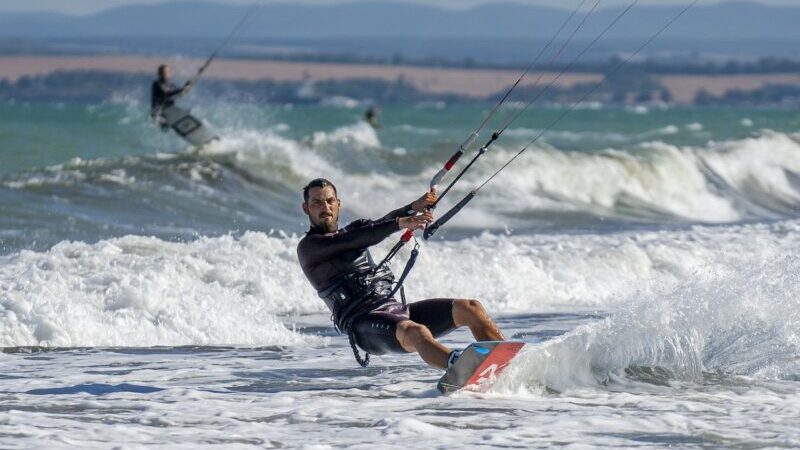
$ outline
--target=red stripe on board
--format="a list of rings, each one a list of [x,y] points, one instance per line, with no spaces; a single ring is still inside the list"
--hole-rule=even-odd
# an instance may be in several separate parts
[[[498,377],[524,345],[524,343],[516,342],[501,343],[496,346],[463,386],[463,389],[472,390],[479,390],[481,386],[481,382],[485,380],[491,380],[492,383]]]

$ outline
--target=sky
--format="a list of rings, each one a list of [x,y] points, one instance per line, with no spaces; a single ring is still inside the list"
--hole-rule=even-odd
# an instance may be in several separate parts
[[[127,4],[133,4],[173,2],[182,0],[0,0],[0,11],[33,12],[60,12],[74,14],[88,14],[112,7]],[[420,3],[458,8],[478,4],[502,3],[510,1],[521,3],[568,7],[573,2],[562,0],[410,0],[416,3]],[[278,3],[297,2],[323,4],[350,3],[358,0],[259,0],[266,2]],[[688,0],[641,0],[640,4],[654,5],[659,4],[686,4]],[[797,5],[799,0],[750,0],[758,3],[780,5]],[[217,3],[234,4],[251,4],[254,0],[209,0]],[[607,5],[628,4],[630,0],[604,0],[602,4]],[[720,3],[722,0],[701,0],[701,3]]]

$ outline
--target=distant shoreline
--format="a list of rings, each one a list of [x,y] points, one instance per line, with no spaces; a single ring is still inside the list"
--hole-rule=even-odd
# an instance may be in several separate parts
[[[435,94],[452,94],[467,98],[484,98],[511,85],[519,76],[519,70],[441,68],[394,65],[334,63],[239,59],[219,59],[210,67],[205,76],[210,79],[254,81],[268,79],[279,81],[313,81],[363,79],[377,79],[388,81],[402,79],[424,93]],[[24,76],[46,75],[54,72],[97,71],[152,75],[159,64],[166,63],[172,65],[178,79],[191,77],[204,60],[196,58],[171,58],[148,56],[60,56],[16,55],[12,56],[0,56],[0,78],[13,82]],[[735,89],[747,91],[775,84],[800,85],[800,74],[673,75],[651,75],[670,91],[673,103],[691,104],[701,90],[718,96]],[[566,73],[554,84],[558,87],[569,88],[581,83],[595,83],[604,79],[601,73]],[[545,86],[556,76],[555,72],[543,73],[539,86]],[[532,85],[539,75],[535,73],[528,76],[523,84]]]
[[[500,90],[516,81],[520,72],[515,70],[435,68],[370,64],[356,64],[240,59],[219,59],[213,63],[205,73],[204,77],[225,80],[240,80],[253,81],[267,79],[278,81],[314,81],[360,79],[369,78],[393,81],[401,77],[421,91],[433,94],[450,93],[465,97],[482,98]],[[0,77],[13,82],[25,75],[44,75],[57,71],[97,70],[113,72],[155,74],[156,67],[163,63],[171,64],[178,78],[189,78],[205,60],[194,58],[174,58],[139,56],[0,56]],[[563,75],[554,85],[568,88],[578,83],[602,81],[602,74],[576,74]],[[545,72],[539,84],[548,83],[558,74]],[[532,84],[536,77],[529,77],[523,84]]]

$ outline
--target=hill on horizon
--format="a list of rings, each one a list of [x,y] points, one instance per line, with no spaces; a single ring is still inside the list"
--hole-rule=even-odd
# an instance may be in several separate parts
[[[492,64],[521,64],[547,41],[569,15],[572,10],[507,2],[456,10],[421,4],[378,0],[335,5],[273,3],[260,5],[225,52],[228,57],[269,57],[310,54],[333,58],[347,57],[370,58],[386,61],[399,57],[421,60],[475,60]],[[89,15],[0,12],[0,53],[87,54],[149,54],[202,56],[213,50],[247,13],[249,5],[225,5],[211,1],[188,1],[120,6]],[[800,58],[800,6],[773,6],[750,2],[736,1],[709,5],[699,4],[683,16],[646,50],[644,56],[689,61],[701,59],[752,59],[764,56]],[[639,3],[585,57],[601,61],[615,54],[633,51],[686,5],[650,6]],[[576,36],[575,42],[589,42],[622,11],[623,7],[608,7],[597,10]],[[565,59],[579,50],[577,44],[567,48]],[[584,13],[594,3],[590,1],[584,7]]]
[[[440,37],[545,38],[553,34],[571,11],[567,9],[520,4],[512,2],[477,6],[461,10],[456,10],[420,4],[391,1],[370,1],[335,5],[320,5],[281,3],[261,5],[243,28],[241,36],[245,38],[366,37]],[[116,6],[94,14],[80,16],[57,13],[17,13],[0,11],[0,37],[12,38],[95,37],[197,36],[216,37],[227,35],[249,9],[248,5],[225,5],[208,1],[184,1],[154,4]],[[800,6],[776,6],[740,1],[694,7],[665,33],[665,38],[734,40],[757,39],[800,39]],[[612,39],[626,39],[649,36],[684,6],[650,6],[639,4],[607,36]],[[584,39],[593,37],[621,11],[621,7],[600,8],[577,36]],[[587,2],[586,11],[592,2]]]

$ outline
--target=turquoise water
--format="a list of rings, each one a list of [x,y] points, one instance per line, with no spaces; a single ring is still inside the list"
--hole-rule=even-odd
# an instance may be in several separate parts
[[[8,174],[58,164],[76,157],[84,159],[115,158],[127,155],[145,155],[160,151],[180,151],[184,147],[180,139],[161,136],[148,122],[146,108],[136,103],[120,104],[11,103],[3,102],[0,106],[0,173]],[[786,109],[742,109],[730,108],[649,110],[646,114],[617,108],[611,109],[574,111],[554,127],[554,135],[544,136],[543,141],[572,150],[591,151],[622,143],[628,145],[654,139],[677,145],[702,145],[709,140],[742,139],[763,128],[790,133],[800,128],[800,114]],[[385,128],[378,133],[383,148],[403,147],[426,154],[436,149],[444,156],[453,144],[464,139],[488,112],[489,106],[456,105],[438,108],[434,105],[418,106],[385,106],[381,120]],[[224,104],[201,106],[196,112],[235,136],[237,132],[264,130],[283,123],[290,127],[280,135],[299,140],[319,132],[327,132],[356,123],[362,118],[362,110],[317,106],[257,106]],[[561,108],[545,108],[526,113],[510,128],[542,129],[561,114]],[[564,131],[583,135],[583,139],[559,139]],[[702,131],[687,131],[685,126],[694,123],[703,124]],[[669,126],[679,127],[678,133],[660,133],[656,131]],[[747,119],[752,121],[752,126],[743,126],[741,122]]]
[[[424,190],[432,174],[488,112],[488,106],[435,104],[384,107],[381,130],[374,130],[361,121],[362,107],[218,104],[198,103],[193,110],[216,130],[223,140],[197,153],[172,133],[161,133],[148,120],[146,108],[138,100],[124,99],[102,104],[0,103],[0,224],[4,230],[0,248],[5,253],[25,248],[43,249],[63,240],[92,241],[134,233],[178,240],[252,230],[281,230],[288,233],[302,233],[306,225],[297,205],[299,188],[310,178],[325,175],[344,187],[346,211],[353,215],[380,215],[377,203],[403,202]],[[775,109],[662,109],[584,108],[571,112],[531,146],[527,154],[504,172],[443,236],[461,238],[485,229],[521,232],[573,229],[615,230],[633,227],[768,220],[795,215],[797,200],[793,133],[800,123],[794,111]],[[513,123],[471,173],[453,190],[453,200],[471,190],[565,111],[555,106],[530,110]],[[479,142],[515,110],[513,105],[500,111]],[[776,187],[772,170],[782,171],[788,178]]]

